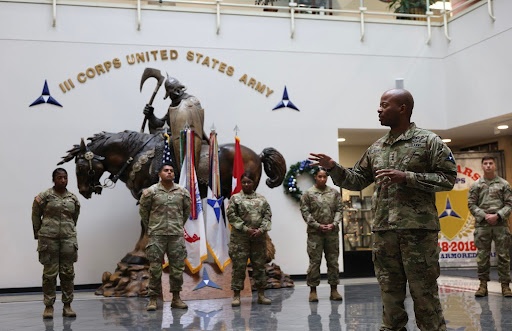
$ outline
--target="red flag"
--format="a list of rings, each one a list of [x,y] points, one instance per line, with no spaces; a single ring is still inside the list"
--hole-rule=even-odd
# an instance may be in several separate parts
[[[237,135],[235,138],[235,150],[232,175],[233,173],[232,182],[232,190],[231,195],[240,192],[242,188],[241,181],[241,177],[244,172],[244,166],[243,161],[240,144],[240,140]]]

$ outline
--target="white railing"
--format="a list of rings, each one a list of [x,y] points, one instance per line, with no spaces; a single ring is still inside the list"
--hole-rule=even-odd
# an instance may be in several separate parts
[[[11,2],[52,4],[52,26],[55,27],[57,23],[57,5],[66,5],[129,8],[135,9],[137,13],[137,30],[141,30],[142,22],[141,10],[157,10],[180,11],[208,12],[216,15],[216,33],[219,34],[221,27],[221,19],[223,14],[238,15],[250,15],[282,17],[290,18],[290,38],[294,38],[296,19],[306,19],[352,21],[360,21],[360,40],[363,41],[365,36],[365,23],[375,21],[382,22],[382,19],[388,19],[395,24],[425,25],[427,29],[427,38],[426,43],[430,43],[432,32],[432,26],[443,26],[446,39],[451,40],[448,31],[448,24],[455,12],[463,13],[487,3],[489,15],[494,22],[493,0],[465,0],[457,3],[456,7],[451,8],[449,0],[439,0],[434,6],[430,6],[429,0],[424,0],[429,9],[423,14],[415,14],[395,13],[391,9],[387,11],[369,10],[368,4],[372,4],[371,0],[360,0],[360,6],[356,9],[338,9],[305,7],[292,0],[285,6],[255,5],[252,0],[213,0],[209,1],[189,0],[99,0],[92,1],[84,0],[48,0],[44,1],[30,0],[0,0],[0,2]],[[393,20],[400,17],[400,20]]]

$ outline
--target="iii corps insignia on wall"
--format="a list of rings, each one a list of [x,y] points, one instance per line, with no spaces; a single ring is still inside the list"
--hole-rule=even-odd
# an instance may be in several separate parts
[[[436,193],[436,206],[439,213],[439,217],[441,225],[441,234],[450,240],[457,238],[462,239],[474,231],[474,224],[470,219],[471,215],[468,208],[467,199],[469,189],[465,189],[463,190],[455,190]]]
[[[471,185],[482,176],[481,171],[481,157],[488,154],[494,154],[497,160],[502,160],[502,155],[498,152],[461,152],[455,154],[454,160],[456,161],[457,169],[457,176],[455,185],[453,190],[448,192],[436,192],[436,206],[440,222],[440,233],[439,237],[440,257],[439,262],[442,267],[459,267],[476,266],[476,255],[477,249],[474,242],[474,218],[471,214],[468,207],[468,195]],[[491,265],[496,265],[495,251],[491,251]]]

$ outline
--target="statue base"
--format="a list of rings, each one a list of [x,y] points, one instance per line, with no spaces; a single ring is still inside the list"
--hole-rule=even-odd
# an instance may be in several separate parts
[[[118,264],[114,273],[104,272],[102,276],[102,285],[96,290],[95,294],[107,297],[143,297],[148,295],[149,273],[148,268],[150,266],[142,261],[130,259],[131,255],[129,254]],[[203,262],[203,267],[197,274],[191,274],[186,267],[183,276],[184,283],[180,295],[182,299],[187,300],[229,298],[233,296],[233,292],[231,289],[231,282],[232,264],[228,265],[222,273],[218,267],[214,262]],[[282,272],[280,267],[273,263],[265,265],[265,270],[267,277],[267,282],[266,289],[274,289],[294,287],[294,283],[290,276]],[[252,295],[252,291],[256,290],[252,277],[252,267],[249,263],[247,267],[246,276],[244,283],[244,290],[240,292],[242,297],[247,297]],[[162,294],[164,301],[172,301],[172,295],[169,291],[169,282],[168,273],[165,268],[162,277]]]

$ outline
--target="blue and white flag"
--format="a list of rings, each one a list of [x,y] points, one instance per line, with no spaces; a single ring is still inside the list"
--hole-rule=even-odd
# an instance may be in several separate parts
[[[224,197],[221,197],[220,176],[217,135],[213,129],[210,134],[209,157],[209,166],[210,172],[207,196],[206,215],[206,225],[207,243],[208,251],[212,256],[220,270],[224,271],[225,267],[231,262],[228,252],[229,234],[224,218]]]

